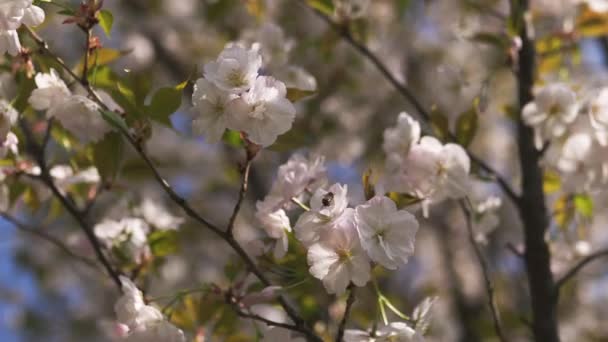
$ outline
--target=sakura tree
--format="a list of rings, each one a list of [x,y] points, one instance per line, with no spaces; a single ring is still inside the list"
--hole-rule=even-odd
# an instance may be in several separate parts
[[[608,0],[374,0],[132,0],[128,1],[2,0],[0,4],[0,129],[2,166],[0,196],[6,266],[0,284],[1,340],[54,341],[481,341],[599,341],[608,339],[605,257],[608,253],[608,235],[605,230],[608,177]]]

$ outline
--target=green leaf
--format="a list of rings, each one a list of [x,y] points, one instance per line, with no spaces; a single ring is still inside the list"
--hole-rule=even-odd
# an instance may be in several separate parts
[[[550,170],[546,170],[543,175],[543,191],[547,194],[551,194],[557,192],[561,187],[561,180],[559,174],[555,172]]]
[[[449,136],[449,122],[447,116],[443,113],[439,111],[435,108],[433,108],[430,115],[431,122],[431,126],[437,137],[441,140],[446,141]]]
[[[183,86],[181,84],[175,87],[170,87],[160,88],[153,96],[150,104],[147,108],[151,118],[166,125],[171,126],[171,123],[169,118],[171,114],[178,110],[181,104]]]
[[[476,133],[478,125],[478,117],[477,112],[473,107],[471,109],[460,114],[457,120],[456,125],[456,138],[458,143],[466,148],[471,143]]]
[[[16,98],[13,100],[12,105],[14,109],[21,113],[27,108],[28,104],[28,100],[32,92],[35,88],[35,83],[33,78],[24,78],[19,84]]]
[[[332,15],[334,10],[334,6],[332,0],[308,0],[308,2],[309,6],[320,11],[321,12],[327,15]]]
[[[222,138],[223,142],[230,146],[237,148],[241,148],[244,144],[239,131],[231,130],[226,130]]]
[[[389,198],[394,201],[398,208],[402,208],[419,203],[423,200],[412,195],[404,193],[391,192],[384,194]]]
[[[179,245],[178,235],[176,230],[161,230],[151,233],[148,237],[148,242],[152,252],[156,257],[163,257],[177,252]]]
[[[97,49],[89,56],[88,63],[88,68],[90,69],[97,65],[105,65],[115,61],[121,57],[129,54],[132,50],[126,50],[122,51],[114,49],[106,48],[100,48],[102,49]],[[79,72],[83,70],[84,62],[84,56],[79,62],[72,70],[75,72]]]
[[[110,11],[106,10],[101,10],[99,13],[98,21],[99,19],[99,24],[102,28],[108,37],[112,36],[111,35],[111,30],[113,25],[114,19],[113,15]]]
[[[287,91],[286,98],[292,102],[296,102],[303,99],[310,97],[316,94],[316,92],[314,91],[304,90],[296,88],[287,88]]]
[[[119,132],[110,132],[104,136],[103,140],[93,145],[93,156],[94,162],[102,178],[106,181],[112,182],[117,176],[121,166],[122,158],[124,154],[124,142],[122,136]]]
[[[583,194],[578,194],[574,196],[574,204],[577,211],[579,213],[584,217],[587,218],[591,218],[593,215],[593,208],[594,210],[593,200],[589,195]]]
[[[123,118],[117,113],[110,111],[102,111],[102,116],[108,123],[114,127],[115,127],[122,131],[127,132],[128,132],[128,127],[125,122]]]

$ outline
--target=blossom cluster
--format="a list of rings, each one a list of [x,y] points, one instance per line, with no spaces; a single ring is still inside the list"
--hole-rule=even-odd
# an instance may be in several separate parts
[[[33,90],[29,98],[29,103],[35,110],[46,111],[47,118],[56,118],[64,128],[84,143],[98,141],[111,129],[100,114],[100,109],[99,105],[85,96],[77,94],[73,94],[55,70],[51,69],[49,73],[38,73],[35,77],[35,81],[37,88]]]
[[[608,163],[605,159],[595,157],[608,152],[608,88],[593,90],[581,96],[575,92],[571,86],[563,83],[551,83],[539,89],[533,101],[525,105],[522,114],[522,120],[534,130],[535,144],[538,150],[547,149],[542,160],[546,165],[559,173],[562,179],[562,188],[567,192],[581,192],[588,191],[598,186],[605,185],[608,181]]]
[[[0,2],[0,54],[4,54],[8,52],[10,55],[15,56],[21,51],[21,45],[17,31],[18,28],[23,24],[31,26],[38,26],[45,20],[45,13],[42,8],[33,5],[33,0],[8,0]]]
[[[262,64],[262,58],[259,51],[259,44],[254,44],[249,50],[239,43],[229,43],[215,60],[204,65],[204,77],[197,80],[192,97],[193,104],[198,114],[193,123],[193,130],[205,136],[208,142],[218,142],[226,129],[233,129],[245,133],[248,140],[254,143],[265,147],[273,144],[277,137],[290,129],[295,118],[296,111],[294,106],[287,98],[287,89],[284,83],[273,77],[258,75]]]
[[[148,241],[148,237],[153,231],[176,229],[184,222],[184,218],[175,216],[168,211],[165,207],[149,198],[145,197],[140,205],[132,209],[133,216],[126,216],[118,220],[107,218],[95,225],[94,232],[98,239],[106,246],[111,249],[118,250],[131,261],[139,264],[150,255],[150,250]]]
[[[141,342],[183,342],[186,340],[183,332],[165,319],[162,313],[156,308],[145,303],[143,297],[142,293],[131,280],[121,275],[123,295],[116,302],[114,308],[117,318],[117,322],[112,328],[108,329],[108,334],[114,341]]]
[[[278,240],[275,249],[275,256],[283,256],[287,248],[287,233],[291,232],[291,224],[284,210],[292,206],[292,202],[303,204],[302,201],[306,195],[312,193],[309,200],[310,206],[307,211],[300,215],[293,229],[296,238],[307,250],[307,258],[312,276],[321,280],[329,293],[343,293],[351,282],[358,286],[364,286],[370,279],[371,261],[390,269],[396,269],[399,265],[403,265],[413,253],[415,235],[418,229],[418,222],[414,216],[405,210],[398,210],[395,203],[387,197],[377,196],[365,203],[352,208],[348,208],[347,185],[335,184],[328,187],[323,185],[326,181],[322,159],[316,158],[309,160],[297,155],[279,169],[279,176],[270,193],[265,199],[257,204],[257,217],[270,237]]]
[[[470,159],[466,152],[460,145],[452,143],[443,144],[437,139],[431,136],[421,136],[420,123],[406,113],[400,113],[396,127],[385,129],[383,149],[386,154],[386,174],[384,186],[392,191],[408,194],[421,201],[424,213],[428,216],[428,206],[433,203],[438,203],[448,198],[457,199],[465,197],[469,189]]]

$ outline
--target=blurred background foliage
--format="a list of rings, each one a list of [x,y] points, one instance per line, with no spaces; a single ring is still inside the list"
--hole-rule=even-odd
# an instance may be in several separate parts
[[[243,157],[239,135],[228,131],[222,144],[210,145],[190,132],[192,82],[201,76],[202,64],[215,58],[227,43],[253,35],[266,22],[276,22],[295,43],[288,61],[309,71],[318,81],[314,96],[298,101],[295,127],[255,160],[252,171],[250,189],[236,227],[239,240],[245,242],[264,237],[253,217],[255,202],[266,195],[278,167],[296,151],[321,154],[327,157],[331,181],[348,183],[352,204],[364,202],[363,173],[369,169],[381,174],[384,155],[380,153],[384,128],[393,125],[400,111],[416,112],[374,68],[299,0],[106,0],[101,25],[94,30],[100,46],[93,52],[88,70],[90,83],[127,111],[126,122],[146,144],[146,150],[176,191],[213,222],[225,225],[236,198],[240,180],[238,165]],[[515,157],[514,124],[515,83],[511,68],[517,43],[513,38],[516,24],[508,15],[507,0],[373,0],[366,17],[349,23],[356,39],[370,47],[433,115],[429,130],[442,137],[453,131],[461,142],[517,184],[519,175]],[[112,319],[116,291],[101,273],[60,249],[3,221],[0,231],[0,341],[102,341],[99,318]],[[239,318],[209,286],[241,286],[243,291],[259,290],[260,285],[242,277],[244,265],[233,255],[227,245],[188,219],[178,230],[158,230],[148,237],[152,255],[137,265],[118,248],[111,254],[123,271],[133,273],[149,299],[156,299],[167,315],[193,339],[217,341],[254,341],[256,326]],[[481,275],[466,234],[463,216],[452,202],[433,208],[429,219],[422,221],[414,258],[396,273],[378,273],[384,294],[406,314],[426,296],[437,295],[429,341],[466,341],[495,340]],[[94,223],[108,217],[119,219],[147,198],[181,216],[180,210],[166,197],[145,166],[117,133],[109,134],[99,143],[85,146],[56,124],[48,152],[50,165],[70,165],[75,173],[95,165],[103,178],[102,184],[66,184],[64,188],[79,205],[100,193],[90,213]],[[538,55],[540,81],[567,80],[589,88],[606,83],[608,15],[595,13],[571,0],[534,0],[531,18]],[[507,200],[500,212],[500,222],[483,251],[488,259],[505,328],[514,340],[529,340],[529,300],[522,260],[518,253],[522,233],[513,207]],[[545,176],[545,190],[549,195],[555,221],[550,233],[554,272],[562,272],[578,256],[576,246],[582,240],[595,247],[607,246],[605,197],[560,193],[559,177],[549,169]],[[608,341],[608,305],[606,267],[599,263],[584,272],[564,290],[559,307],[563,341]],[[346,301],[327,294],[319,282],[308,274],[304,249],[292,241],[289,256],[275,263],[268,255],[258,260],[262,269],[283,285],[321,336],[334,330]],[[22,221],[61,240],[78,255],[93,256],[77,225],[38,183],[8,180],[11,212]],[[85,37],[76,26],[62,23],[78,8],[78,1],[40,1],[48,17],[37,31],[74,71],[82,71]],[[6,57],[1,68],[14,72],[17,83],[15,107],[25,115],[38,135],[45,131],[46,121],[27,107],[27,99],[34,86],[27,60]],[[375,294],[371,286],[359,290],[351,321],[352,326],[367,327],[377,318]],[[478,177],[474,190],[480,198],[501,191],[477,169]],[[32,53],[32,61],[37,71],[60,69],[47,55]],[[334,6],[330,0],[309,0],[307,4],[331,15]],[[23,44],[35,51],[36,45],[23,34]]]

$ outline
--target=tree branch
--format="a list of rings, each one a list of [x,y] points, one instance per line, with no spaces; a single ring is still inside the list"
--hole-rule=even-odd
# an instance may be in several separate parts
[[[260,316],[255,314],[247,313],[239,309],[235,305],[235,311],[239,317],[250,319],[257,321],[262,322],[270,326],[278,327],[289,330],[304,334],[307,332],[300,327],[291,324],[273,321]]]
[[[351,311],[352,306],[355,300],[355,287],[352,283],[349,286],[349,294],[347,298],[346,305],[343,316],[339,325],[338,330],[335,341],[338,342],[342,342],[346,325]]]
[[[226,234],[231,235],[233,234],[233,230],[236,219],[239,212],[246,193],[248,188],[248,182],[251,165],[253,158],[248,152],[246,160],[245,165],[242,171],[242,176],[241,185],[237,201],[235,205],[232,213],[227,227]]]
[[[239,256],[243,260],[250,271],[266,286],[273,285],[269,280],[261,271],[232,235],[225,232],[205,219],[190,206],[187,201],[175,192],[171,186],[160,174],[149,157],[145,152],[143,147],[124,127],[117,128],[144,161],[156,180],[173,201],[184,210],[187,215],[209,229],[226,242]],[[25,25],[21,25],[26,28],[26,32],[36,41],[42,51],[52,58],[78,82],[86,89],[90,97],[104,110],[109,110],[108,106],[106,105],[88,83],[79,78],[63,61],[48,48],[48,44],[41,38],[30,28]],[[281,305],[288,315],[299,329],[302,329],[309,340],[321,342],[322,341],[310,328],[288,301],[284,295],[281,295],[278,300]],[[55,189],[54,193],[61,195],[59,191],[53,184],[51,179],[50,183]],[[69,204],[66,198],[61,196],[62,203]],[[71,213],[75,208],[65,206]],[[85,223],[79,215],[74,217],[78,219]],[[73,215],[78,213],[77,209]],[[94,233],[91,237],[95,238]],[[46,172],[49,179],[48,172]]]
[[[588,264],[597,259],[603,257],[608,256],[608,248],[599,250],[587,256],[580,260],[565,273],[562,277],[557,279],[555,283],[555,296],[558,297],[560,289],[571,279],[584,267]]]
[[[35,160],[40,168],[41,173],[38,179],[50,189],[53,194],[60,202],[69,214],[75,219],[82,230],[85,234],[90,243],[93,248],[97,258],[102,264],[112,279],[119,290],[122,291],[122,284],[119,278],[119,273],[113,267],[103,252],[102,247],[93,230],[76,206],[68,197],[64,196],[54,183],[45,160],[44,150],[35,140],[32,133],[24,119],[20,118],[19,122],[26,140],[26,145],[28,150]]]
[[[0,212],[0,216],[1,216],[13,225],[18,230],[38,237],[54,245],[63,252],[67,255],[100,272],[100,270],[96,262],[84,256],[75,253],[66,245],[58,238],[40,229],[37,229],[26,224],[20,221],[11,215],[4,212]]]
[[[465,216],[465,220],[469,241],[473,248],[476,256],[480,265],[483,276],[488,299],[488,303],[491,313],[495,331],[498,337],[501,342],[506,342],[507,340],[501,327],[500,317],[494,294],[494,287],[489,274],[488,266],[479,247],[475,239],[473,231],[472,216],[471,211],[464,199],[458,202]]]
[[[550,266],[550,252],[545,239],[545,234],[549,226],[549,216],[545,201],[545,196],[543,188],[543,172],[539,163],[541,155],[534,145],[533,130],[524,123],[521,117],[517,123],[517,138],[520,168],[522,177],[522,193],[518,207],[518,211],[523,224],[525,249],[524,256],[528,278],[533,316],[532,322],[535,341],[552,342],[559,341],[556,304],[554,294],[554,281]],[[535,46],[528,36],[527,27],[525,17],[529,9],[529,0],[510,0],[511,16],[515,22],[522,44],[518,53],[515,73],[517,80],[518,103],[520,114],[525,105],[533,100],[532,90],[535,77]]]
[[[305,0],[298,0],[300,4],[314,12],[320,18],[356,50],[363,56],[370,61],[389,83],[414,107],[421,119],[427,123],[431,123],[431,115],[418,100],[411,90],[403,84],[393,75],[382,61],[365,45],[354,38],[347,26],[341,25],[335,22],[325,14],[318,10],[309,6]],[[516,204],[519,202],[519,197],[511,187],[504,177],[502,176],[484,161],[470,151],[466,150],[471,160],[476,164],[485,172],[489,174],[490,178],[494,179],[509,198]],[[456,141],[455,137],[450,131],[448,136],[449,140]]]

